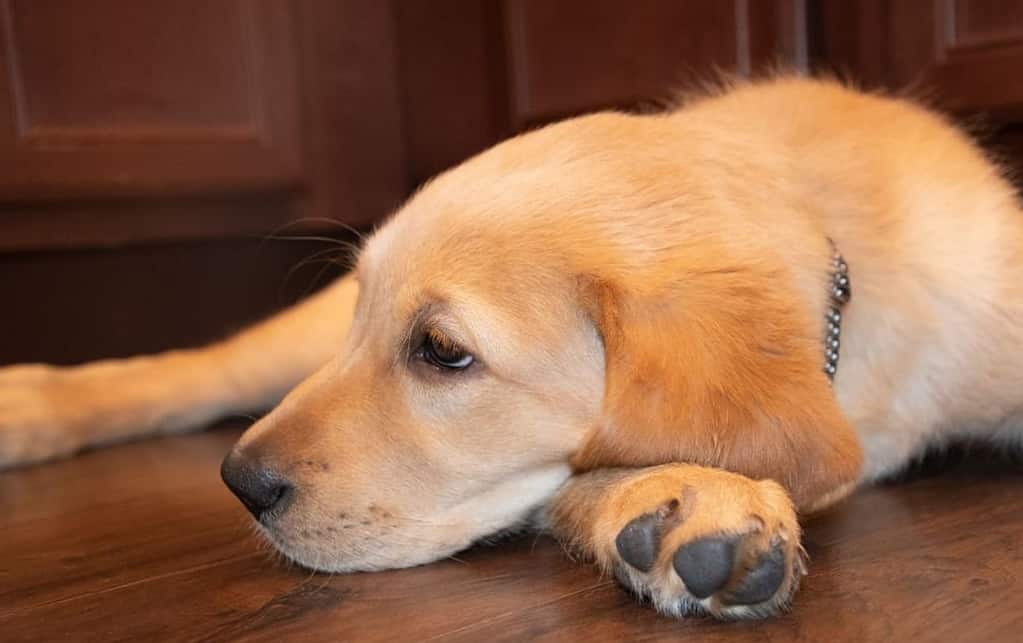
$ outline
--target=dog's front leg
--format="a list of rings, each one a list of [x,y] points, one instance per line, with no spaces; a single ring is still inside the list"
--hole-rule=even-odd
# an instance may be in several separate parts
[[[20,365],[0,368],[0,469],[55,458],[92,446],[158,433],[187,430],[232,413],[267,409],[281,399],[285,393],[338,353],[352,319],[358,287],[353,277],[345,277],[303,302],[224,341],[203,348],[174,351],[149,356],[103,361],[67,368],[38,365]]]
[[[785,490],[773,481],[756,481],[724,470],[683,464],[673,464],[641,469],[598,470],[573,477],[550,505],[545,517],[552,532],[568,546],[615,575],[627,588],[650,600],[659,611],[676,617],[705,613],[721,618],[753,618],[771,615],[786,607],[806,569],[795,508]]]

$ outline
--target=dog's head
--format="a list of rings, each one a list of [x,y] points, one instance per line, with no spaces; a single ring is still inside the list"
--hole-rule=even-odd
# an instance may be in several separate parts
[[[282,552],[305,565],[337,572],[417,565],[456,552],[481,537],[515,526],[550,499],[573,471],[605,466],[654,464],[675,460],[726,466],[757,477],[775,477],[798,493],[846,471],[822,471],[817,464],[843,445],[812,435],[842,421],[820,368],[816,310],[796,296],[798,276],[770,252],[743,216],[721,210],[675,149],[665,149],[665,120],[598,114],[510,140],[431,182],[368,241],[357,263],[359,294],[352,328],[333,359],[241,438],[224,471],[255,496],[267,535]]]

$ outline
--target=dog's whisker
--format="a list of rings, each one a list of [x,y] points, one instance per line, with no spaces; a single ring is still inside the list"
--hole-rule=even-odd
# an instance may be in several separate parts
[[[310,281],[302,296],[303,298],[309,295],[311,291],[315,288],[323,276],[325,272],[333,267],[341,268],[343,271],[343,266],[337,262],[337,257],[328,257],[324,262],[322,266]]]
[[[236,412],[224,417],[228,418],[233,419],[245,419],[255,423],[261,418],[253,414],[245,412]]]
[[[322,217],[299,217],[279,226],[262,237],[257,249],[261,250],[268,241],[314,241],[358,247],[365,239],[364,233],[349,225],[333,219]],[[327,223],[348,234],[352,235],[358,240],[358,244],[352,244],[346,241],[329,236],[303,233],[292,235],[281,234],[291,228],[306,223]]]
[[[360,240],[364,240],[364,233],[356,228],[339,220],[326,217],[318,217],[307,216],[295,218],[279,226],[269,234],[274,235],[279,234],[290,228],[307,223],[327,223],[351,234]]]
[[[337,266],[343,269],[345,264],[336,262],[337,258],[344,256],[348,256],[345,252],[336,248],[329,248],[324,250],[318,251],[307,257],[299,261],[288,270],[282,280],[278,292],[278,298],[282,300],[284,291],[296,273],[304,267],[310,265],[317,263],[324,263],[326,267],[332,266]],[[310,283],[310,287],[318,282],[324,270],[322,267],[321,269]],[[303,297],[308,294],[308,289],[303,295]]]
[[[327,243],[348,250],[357,250],[360,246],[349,241],[332,237],[319,235],[302,234],[300,235],[267,235],[264,240],[283,241],[310,242],[316,242]]]
[[[345,254],[344,249],[340,249],[336,247],[330,247],[325,249],[319,250],[305,257],[292,266],[285,275],[284,281],[287,282],[293,274],[302,268],[317,260],[325,257],[329,259],[331,255],[341,255]]]

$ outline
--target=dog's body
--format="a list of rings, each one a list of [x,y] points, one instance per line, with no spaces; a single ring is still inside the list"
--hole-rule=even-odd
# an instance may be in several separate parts
[[[1015,447],[1023,440],[1023,214],[1010,186],[970,141],[942,119],[909,103],[856,93],[831,83],[785,78],[700,99],[673,113],[641,117],[607,113],[575,119],[506,142],[431,182],[367,243],[354,278],[346,278],[280,316],[210,348],[64,369],[28,365],[0,370],[0,467],[36,461],[129,436],[192,427],[228,412],[269,406],[314,371],[281,405],[249,431],[225,462],[224,477],[283,552],[309,566],[340,571],[412,565],[445,556],[488,534],[536,518],[669,614],[703,611],[727,618],[767,614],[786,604],[802,570],[796,514],[834,503],[858,484],[895,472],[927,448],[961,437]],[[831,239],[848,262],[854,295],[842,313],[841,358],[833,386],[822,371],[832,254]]]

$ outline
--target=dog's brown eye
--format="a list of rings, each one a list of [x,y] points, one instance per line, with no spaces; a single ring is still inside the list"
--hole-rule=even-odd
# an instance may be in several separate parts
[[[447,370],[462,370],[470,366],[474,361],[474,357],[444,337],[434,333],[428,333],[425,337],[422,345],[416,355],[434,367]]]

